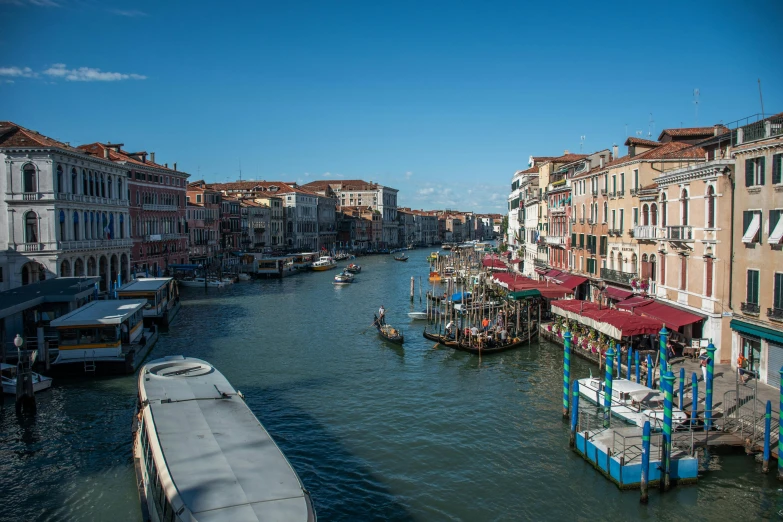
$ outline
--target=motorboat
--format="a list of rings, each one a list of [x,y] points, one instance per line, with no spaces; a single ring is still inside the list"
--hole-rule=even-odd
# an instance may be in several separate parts
[[[12,364],[0,363],[0,373],[2,376],[2,383],[3,393],[8,394],[16,394],[17,378],[17,366]],[[35,393],[42,391],[51,387],[53,382],[52,378],[33,372],[32,371],[33,391]]]
[[[427,318],[427,311],[416,311],[412,312],[409,312],[408,315],[411,319],[416,320],[426,320]]]
[[[333,284],[337,285],[341,285],[353,283],[354,279],[354,275],[348,272],[343,271],[343,272],[335,276],[334,279]]]
[[[353,263],[350,263],[345,269],[346,271],[354,274],[362,272],[361,271],[361,266]]]
[[[239,273],[238,275],[238,279],[241,281],[247,281],[251,280],[251,276],[249,274],[245,273]]]
[[[179,280],[179,285],[187,287],[209,287],[222,288],[226,286],[226,283],[220,280],[210,278],[205,282],[205,278],[201,277],[195,277],[197,278]]]
[[[612,415],[636,426],[643,427],[645,422],[649,420],[652,430],[662,430],[664,418],[664,396],[662,392],[623,378],[612,379],[612,392],[611,411]],[[604,406],[604,381],[594,377],[578,379],[580,395],[589,401],[599,406]],[[688,414],[673,406],[672,411],[672,429],[686,426],[689,421]]]
[[[337,266],[335,259],[330,256],[321,256],[318,261],[314,262],[312,266],[312,270],[317,271],[324,271],[332,269]]]

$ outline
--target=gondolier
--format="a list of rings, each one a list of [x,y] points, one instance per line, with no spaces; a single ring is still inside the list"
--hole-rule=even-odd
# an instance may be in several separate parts
[[[378,316],[379,325],[384,325],[385,323],[385,309],[383,305],[381,305],[379,309],[379,318]]]

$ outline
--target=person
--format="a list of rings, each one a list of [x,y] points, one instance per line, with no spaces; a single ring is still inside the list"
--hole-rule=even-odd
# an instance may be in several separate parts
[[[667,358],[671,359],[672,358],[676,356],[676,354],[672,343],[670,339],[669,341],[668,339],[666,349],[667,347]]]
[[[385,309],[383,305],[381,305],[379,309],[379,311],[378,316],[379,314],[378,320],[380,325],[384,325],[385,323]]]
[[[707,372],[707,367],[709,363],[709,357],[706,348],[701,348],[699,355],[700,364],[703,376],[704,381],[706,384]]]
[[[485,333],[488,332],[489,325],[490,323],[487,317],[485,317],[482,321],[482,328]]]
[[[738,374],[743,383],[745,383],[751,378],[752,374],[749,369],[749,360],[745,357],[743,353],[740,353],[737,359]]]
[[[452,321],[448,321],[450,322],[446,325],[445,331],[446,335],[448,338],[452,338],[453,336],[453,331],[452,333],[453,326],[454,326]]]
[[[470,330],[472,336],[477,337],[479,333],[479,331],[477,327],[475,326],[473,326]]]

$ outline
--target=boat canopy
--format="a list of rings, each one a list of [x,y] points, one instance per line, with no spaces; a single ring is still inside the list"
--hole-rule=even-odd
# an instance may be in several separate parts
[[[140,278],[130,282],[117,290],[118,294],[121,294],[125,292],[155,292],[167,286],[174,279],[169,277],[163,278]]]
[[[76,326],[109,325],[119,325],[135,313],[143,308],[147,304],[147,300],[143,299],[136,300],[113,300],[93,301],[57,319],[51,321],[50,326],[57,328],[68,328]]]

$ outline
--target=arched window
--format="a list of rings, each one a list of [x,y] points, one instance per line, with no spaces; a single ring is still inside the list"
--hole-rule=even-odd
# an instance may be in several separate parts
[[[105,198],[106,196],[106,188],[104,175],[102,172],[100,175],[100,183],[99,181],[100,196]]]
[[[667,207],[666,194],[662,192],[661,197],[661,226],[666,228],[667,224]]]
[[[617,260],[617,270],[621,272],[624,272],[624,267],[623,263],[624,263],[623,257],[621,253],[618,253]]]
[[[71,173],[71,193],[74,194],[78,193],[78,176],[77,172],[75,168],[72,168]]]
[[[59,234],[59,240],[63,242],[66,238],[66,222],[65,224],[66,219],[65,212],[61,210],[59,213],[59,228],[58,226]]]
[[[117,184],[117,198],[120,199],[124,199],[122,188],[122,179],[118,177]]]
[[[108,178],[107,176],[107,197],[111,200],[113,196],[112,193],[112,179],[110,175]]]
[[[683,189],[681,195],[681,207],[682,225],[688,225],[689,219],[688,211],[689,207],[688,193],[686,189]]]
[[[642,224],[647,227],[650,223],[649,222],[649,206],[645,203],[642,208]]]
[[[73,239],[75,240],[79,240],[79,229],[78,225],[79,221],[79,217],[78,212],[74,211],[73,216]]]
[[[632,256],[631,261],[631,267],[630,272],[636,274],[637,272],[638,258],[635,252]]]
[[[124,239],[125,235],[124,226],[124,215],[120,213],[119,222],[119,235],[120,239]]]
[[[608,218],[608,206],[607,202],[604,202],[603,205],[603,223],[606,223]]]
[[[652,281],[656,281],[657,277],[656,264],[656,257],[653,253],[650,257],[650,277]]]
[[[64,179],[64,172],[62,166],[58,164],[56,171],[56,184],[55,191],[60,193],[64,192],[64,185],[63,187]]]
[[[652,203],[650,207],[650,224],[653,226],[657,226],[658,216],[658,209],[657,204],[653,203]]]
[[[33,193],[37,192],[37,181],[36,170],[35,166],[31,164],[26,164],[23,169],[23,192],[28,193]]]
[[[95,195],[94,185],[94,181],[93,176],[91,171],[90,170],[88,174],[89,182],[89,193],[90,197]]]
[[[25,243],[38,243],[38,222],[37,215],[34,211],[30,211],[25,214],[25,234],[24,239]]]
[[[707,192],[706,200],[707,206],[707,228],[715,228],[715,194],[713,186],[709,186]]]
[[[89,187],[88,174],[86,170],[82,168],[82,194],[85,195],[89,195]]]
[[[586,205],[582,204],[581,211],[581,219],[583,219],[584,220],[586,216],[585,207],[585,206]]]
[[[610,258],[609,256],[610,265],[610,269],[614,270],[615,268],[615,259],[614,252],[610,252]]]

